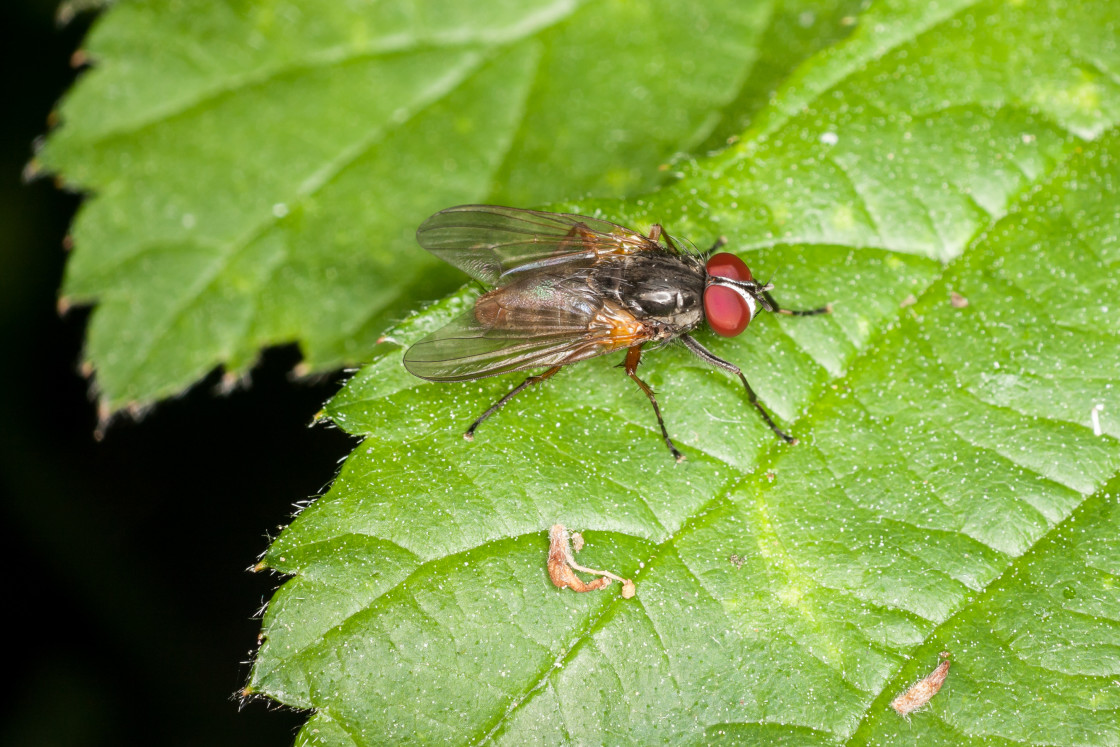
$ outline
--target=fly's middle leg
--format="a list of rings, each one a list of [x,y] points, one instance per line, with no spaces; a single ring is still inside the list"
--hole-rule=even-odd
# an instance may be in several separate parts
[[[464,434],[464,438],[469,441],[473,440],[475,430],[488,418],[500,409],[522,391],[543,381],[556,374],[563,366],[555,366],[538,375],[530,376],[520,384],[497,401],[472,423]]]
[[[678,450],[668,434],[657,402],[652,388],[637,376],[636,370],[641,358],[641,345],[637,345],[628,350],[624,365],[626,373],[641,389],[645,393],[653,408],[665,442],[674,458],[678,463],[684,460],[685,456]]]
[[[688,334],[680,335],[680,339],[687,348],[707,363],[725,370],[738,376],[744,386],[749,402],[756,410],[773,433],[788,443],[797,444],[798,440],[780,429],[767,411],[762,405],[739,367],[714,355]]]

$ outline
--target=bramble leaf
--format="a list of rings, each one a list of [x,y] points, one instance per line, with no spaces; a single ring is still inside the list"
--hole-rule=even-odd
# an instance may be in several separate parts
[[[1120,418],[1120,326],[1117,322],[1120,218],[1114,194],[1120,178],[1120,51],[1110,4],[968,2],[878,4],[861,17],[850,38],[805,62],[732,150],[684,167],[680,183],[639,200],[567,204],[641,229],[655,220],[702,246],[722,233],[787,306],[835,305],[832,317],[759,319],[742,338],[710,342],[715,352],[741,365],[765,402],[802,441],[793,448],[777,442],[746,404],[738,383],[674,348],[649,356],[642,375],[657,389],[669,430],[689,457],[681,466],[669,459],[644,396],[605,358],[578,365],[511,403],[466,443],[460,433],[473,418],[520,379],[514,376],[456,385],[430,385],[409,376],[400,365],[401,349],[469,304],[477,291],[465,289],[404,322],[327,408],[332,421],[362,438],[327,494],[308,507],[269,548],[262,565],[291,576],[271,601],[249,690],[314,712],[298,739],[300,744],[478,743],[1114,744],[1120,737]],[[545,575],[548,527],[558,522],[585,532],[580,562],[637,580],[637,598],[554,589]],[[889,701],[935,667],[943,650],[954,662],[942,691],[907,723],[889,709]]]

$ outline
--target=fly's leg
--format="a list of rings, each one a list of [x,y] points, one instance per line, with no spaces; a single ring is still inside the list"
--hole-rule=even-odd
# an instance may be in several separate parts
[[[636,370],[641,358],[641,345],[637,345],[628,350],[624,365],[626,373],[641,389],[645,393],[653,408],[665,442],[674,458],[678,463],[684,460],[685,456],[677,449],[669,436],[665,427],[661,413],[653,391],[648,385],[637,376]]]
[[[475,431],[481,423],[500,409],[522,391],[549,378],[558,372],[563,366],[555,366],[538,375],[531,376],[501,398],[473,422],[464,434],[464,438],[469,441],[473,441]]]
[[[771,417],[758,400],[757,396],[747,381],[740,368],[731,363],[719,358],[710,352],[687,334],[683,334],[679,338],[687,348],[707,363],[725,370],[737,375],[743,383],[750,403],[754,406],[771,430],[779,437],[791,444],[798,444],[797,439],[778,428]]]
[[[563,240],[558,244],[557,255],[562,255],[569,251],[571,246],[575,244],[584,244],[594,239],[594,235],[586,225],[581,223],[572,227],[565,236]],[[591,251],[591,256],[595,255],[595,251]]]
[[[728,241],[727,237],[721,235],[704,254],[703,257],[707,258],[714,254],[719,249],[726,245]]]
[[[768,291],[762,291],[762,295],[772,308],[771,310],[781,314],[793,316],[810,316],[832,313],[832,308],[831,304],[826,304],[825,306],[814,309],[806,310],[795,310],[782,308],[774,299]]]
[[[680,254],[681,252],[679,248],[671,236],[663,231],[663,227],[659,224],[653,224],[650,229],[649,238],[652,242],[659,243],[663,239],[666,245],[675,253]]]
[[[669,234],[663,232],[663,227],[659,224],[652,224],[650,232],[649,239],[655,242],[659,242],[663,238],[667,246],[677,253],[681,253],[679,248]],[[728,243],[728,238],[721,235],[713,244],[701,257],[707,258],[712,255],[719,249]]]

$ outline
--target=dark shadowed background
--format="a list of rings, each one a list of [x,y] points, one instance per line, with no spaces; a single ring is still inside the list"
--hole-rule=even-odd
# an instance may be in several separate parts
[[[48,178],[24,185],[20,173],[31,155],[33,139],[46,132],[48,113],[76,76],[68,61],[93,19],[88,13],[62,28],[55,23],[53,0],[8,0],[0,5],[3,101],[0,206],[0,488],[7,587],[3,607],[14,631],[6,647],[0,745],[114,745],[131,742],[173,745],[281,745],[290,743],[303,716],[258,702],[240,708],[233,695],[243,683],[259,626],[252,615],[279,581],[245,572],[298,500],[313,496],[327,483],[352,442],[339,431],[306,427],[312,416],[337,387],[341,374],[316,384],[290,382],[288,373],[298,360],[295,349],[272,350],[253,373],[251,388],[219,396],[215,374],[181,398],[162,404],[140,422],[116,422],[102,442],[94,441],[95,409],[78,369],[88,310],[78,309],[60,319],[54,305],[64,266],[63,238],[81,198],[58,191]]]

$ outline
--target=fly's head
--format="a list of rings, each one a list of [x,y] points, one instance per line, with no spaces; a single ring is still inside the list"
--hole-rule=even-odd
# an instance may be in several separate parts
[[[706,266],[707,276],[703,293],[703,307],[705,316],[712,330],[721,336],[732,337],[743,332],[760,307],[768,311],[774,310],[766,294],[773,286],[768,284],[764,285],[755,281],[749,269],[741,259],[731,253],[718,253],[709,258]]]

